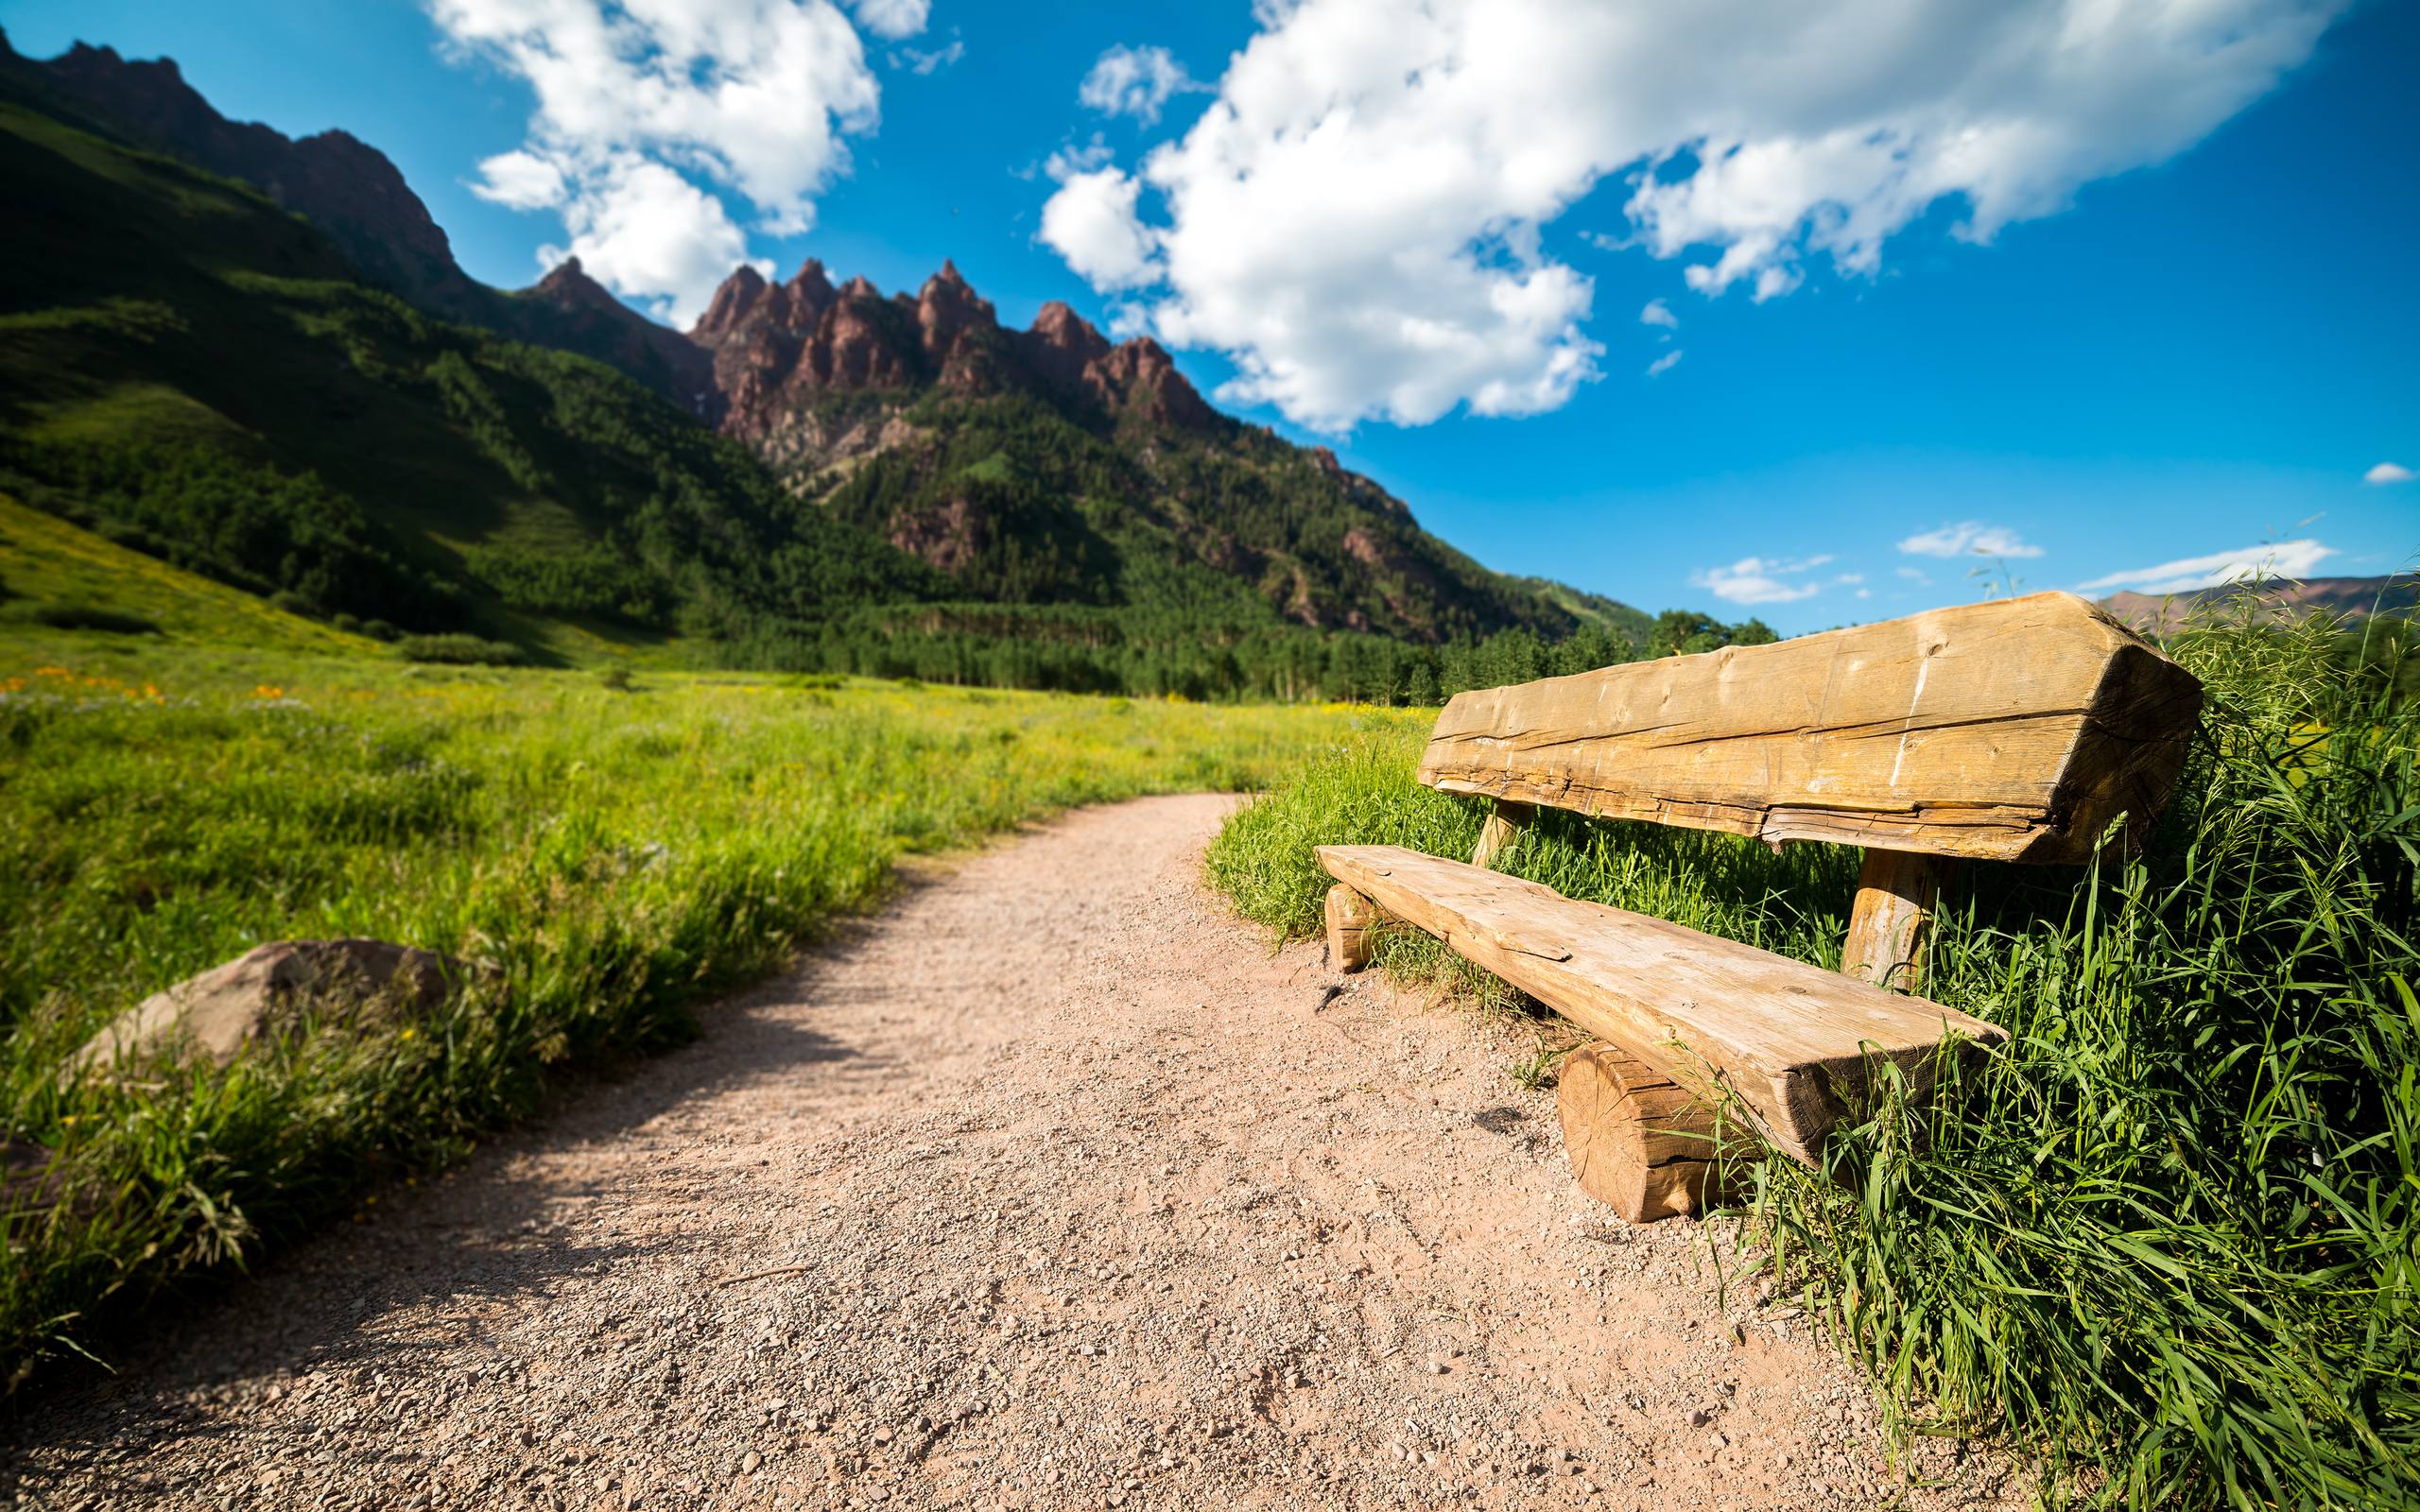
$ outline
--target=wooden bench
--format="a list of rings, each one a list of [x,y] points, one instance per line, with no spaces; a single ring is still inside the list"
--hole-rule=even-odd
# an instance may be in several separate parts
[[[1322,846],[1330,955],[1346,971],[1365,965],[1374,931],[1415,925],[1605,1041],[1566,1060],[1558,1099],[1570,1157],[1583,1185],[1634,1222],[1703,1208],[1716,1104],[1727,1091],[1765,1142],[1813,1164],[1831,1127],[1861,1105],[1885,1062],[1926,1093],[1945,1040],[1971,1053],[2006,1038],[1996,1026],[1920,997],[1927,926],[1945,868],[1960,859],[2072,864],[2090,861],[2122,815],[2121,846],[2144,837],[2184,763],[2203,697],[2195,678],[2119,624],[2071,594],[2048,593],[1967,606],[1757,647],[1735,647],[1459,695],[1442,711],[1418,774],[1424,784],[1496,800],[1470,864],[1385,846]],[[1866,848],[1840,973],[1662,920],[1583,901],[1489,869],[1539,806],[1786,841],[1820,840]]]

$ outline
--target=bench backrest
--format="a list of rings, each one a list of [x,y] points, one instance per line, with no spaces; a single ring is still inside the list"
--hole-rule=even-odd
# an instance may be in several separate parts
[[[1616,817],[1724,831],[1772,841],[1827,840],[1917,854],[2029,862],[2083,862],[2119,813],[2137,841],[2156,816],[2183,765],[2203,700],[2199,680],[2137,635],[2078,597],[2050,593],[1964,606],[1754,647],[1735,647],[1457,695],[1443,711],[1422,762],[1420,781],[1438,788]]]

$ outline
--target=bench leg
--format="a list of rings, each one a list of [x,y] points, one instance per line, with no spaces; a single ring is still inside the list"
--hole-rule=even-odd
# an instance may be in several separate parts
[[[1634,1224],[1704,1211],[1722,1197],[1714,1187],[1715,1112],[1660,1073],[1612,1045],[1598,1042],[1566,1057],[1559,1080],[1557,1105],[1568,1159],[1581,1187]]]
[[[1494,801],[1489,817],[1485,820],[1471,864],[1483,868],[1492,868],[1495,857],[1520,838],[1535,816],[1535,807],[1527,803],[1498,799]]]
[[[1880,987],[1910,993],[1923,992],[1932,915],[1951,863],[1934,857],[1871,849],[1866,850],[1843,951],[1842,972]]]
[[[1347,973],[1361,971],[1369,963],[1377,930],[1393,921],[1370,898],[1347,885],[1336,884],[1326,892],[1324,906],[1325,933],[1329,961],[1338,970]]]

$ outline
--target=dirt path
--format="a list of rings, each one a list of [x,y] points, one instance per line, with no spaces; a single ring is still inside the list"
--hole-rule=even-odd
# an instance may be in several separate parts
[[[1357,1506],[1863,1507],[1899,1500],[1862,1392],[1830,1349],[1735,1286],[1720,1306],[1703,1234],[1683,1222],[1629,1229],[1581,1195],[1563,1168],[1549,1097],[1518,1090],[1502,1069],[1528,1039],[1361,982],[1328,1005],[1317,950],[1270,950],[1201,886],[1198,856],[1228,800],[1196,796],[1092,809],[954,867],[788,976],[713,1013],[703,1040],[584,1096],[549,1125],[498,1143],[438,1184],[399,1193],[189,1320],[102,1392],[41,1405],[13,1430],[0,1486],[21,1507],[160,1507]],[[1996,1474],[1938,1450],[1913,1505],[1991,1503]]]

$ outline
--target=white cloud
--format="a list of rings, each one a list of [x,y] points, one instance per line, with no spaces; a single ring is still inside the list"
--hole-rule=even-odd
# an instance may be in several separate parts
[[[904,66],[918,77],[929,76],[952,65],[963,58],[965,50],[962,39],[954,39],[945,46],[928,51],[912,48],[900,48],[889,60],[893,67]]]
[[[1045,205],[1039,235],[1079,273],[1102,291],[1118,290],[1150,283],[1157,279],[1154,234],[1133,214],[1139,183],[1115,167],[1073,172],[1073,162],[1062,163],[1054,154],[1052,177],[1062,179],[1062,187]]]
[[[1647,367],[1646,375],[1651,378],[1660,375],[1674,367],[1682,360],[1685,352],[1681,350],[1674,350],[1656,358]]]
[[[1895,576],[1921,585],[1928,585],[1931,580],[1927,574],[1914,567],[1902,565],[1894,568]]]
[[[745,239],[716,190],[748,201],[769,232],[791,235],[812,225],[815,197],[849,163],[842,136],[874,129],[879,93],[855,28],[828,0],[426,0],[431,17],[452,45],[527,81],[538,101],[523,147],[485,161],[475,193],[519,209],[559,208],[585,266],[616,292],[648,301],[676,322],[690,321],[745,252]],[[856,12],[870,29],[923,25],[926,0],[861,0]]]
[[[930,0],[853,0],[853,8],[860,24],[870,32],[889,40],[897,41],[918,34],[925,29],[929,17]]]
[[[1067,146],[1055,150],[1042,163],[1042,171],[1054,181],[1063,183],[1076,174],[1088,173],[1107,165],[1115,156],[1114,151],[1097,132],[1089,142],[1080,146]],[[1029,179],[1033,170],[1028,169],[1022,175]]]
[[[1601,348],[1585,334],[1591,281],[1541,252],[1538,232],[1612,179],[1634,246],[1686,265],[1685,282],[1710,295],[1742,284],[1759,300],[1785,296],[1821,258],[1852,276],[1876,272],[1890,237],[1938,202],[1959,206],[1964,237],[1984,242],[2009,222],[2060,211],[2083,183],[2175,155],[2256,98],[2299,63],[2347,0],[2012,0],[1996,5],[1912,5],[1904,0],[1712,0],[1689,6],[1597,0],[1266,0],[1254,9],[1263,30],[1233,60],[1201,119],[1143,158],[1137,176],[1157,195],[1133,203],[1161,249],[1152,322],[1168,341],[1225,351],[1242,373],[1229,397],[1273,404],[1298,422],[1337,430],[1369,416],[1419,424],[1461,403],[1493,414],[1555,407],[1595,373]]]
[[[653,302],[652,314],[681,326],[693,322],[697,311],[683,304],[683,290],[709,293],[741,263],[749,261],[745,234],[728,218],[721,201],[666,166],[633,155],[621,155],[590,177],[581,193],[565,207],[565,220],[572,236],[568,249],[546,248],[541,251],[541,263],[551,265],[567,253],[580,259],[584,271],[610,288],[639,295],[657,290],[671,291]],[[757,270],[770,277],[775,266],[769,259],[755,259]]]
[[[1177,94],[1207,90],[1207,86],[1197,83],[1164,46],[1129,47],[1120,45],[1104,50],[1079,87],[1079,101],[1087,108],[1111,115],[1132,115],[1146,126],[1156,124],[1167,100]]]
[[[2306,578],[2323,559],[2339,552],[2312,539],[2260,544],[2110,574],[2077,586],[2078,593],[2128,590],[2148,594],[2184,593],[2246,579]]]
[[[488,158],[480,163],[480,178],[469,186],[477,197],[524,212],[559,206],[567,193],[564,176],[554,163],[527,151],[515,150]]]
[[[1675,330],[1679,324],[1678,318],[1662,299],[1658,298],[1649,301],[1640,313],[1639,319],[1643,324]]]
[[[1830,555],[1820,555],[1801,560],[1784,561],[1750,557],[1724,567],[1705,569],[1691,575],[1691,583],[1728,602],[1744,605],[1757,605],[1791,602],[1810,597],[1824,590],[1823,581],[1788,582],[1784,579],[1802,576],[1832,561]]]
[[[2026,558],[2042,557],[2044,548],[2025,542],[2014,529],[1969,521],[1912,536],[1899,541],[1896,549],[1905,554],[1948,558],[1966,556]]]
[[[2363,482],[2368,485],[2382,486],[2411,482],[2415,476],[2414,471],[2395,463],[2383,461],[2375,465],[2364,473]]]

